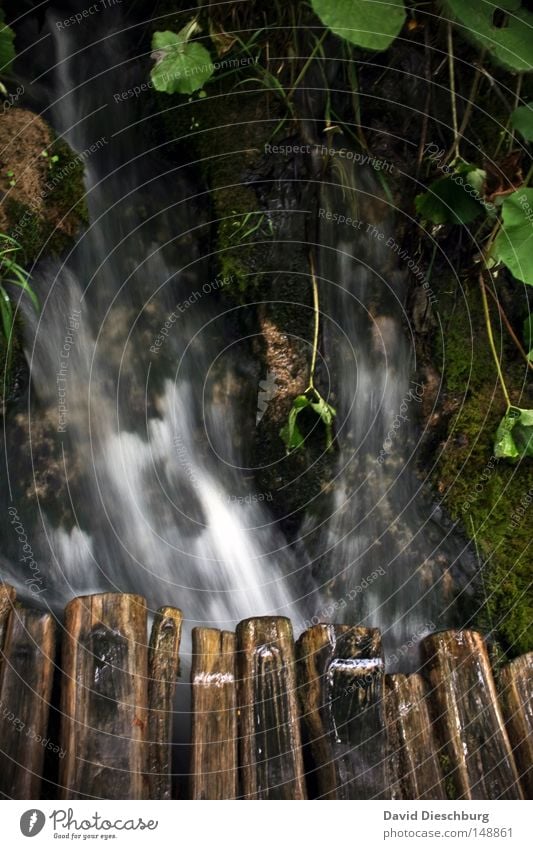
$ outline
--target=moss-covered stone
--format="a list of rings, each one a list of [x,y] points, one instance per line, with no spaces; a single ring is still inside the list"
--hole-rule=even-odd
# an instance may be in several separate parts
[[[83,161],[63,140],[56,138],[52,130],[41,117],[25,109],[13,108],[0,115],[0,232],[10,235],[21,246],[16,261],[29,268],[38,258],[60,253],[69,246],[79,230],[88,221],[85,197]],[[15,328],[11,364],[6,363],[5,338],[0,334],[0,374],[5,392],[0,392],[0,405],[15,393],[19,372],[22,367],[21,355],[20,326],[19,322]],[[37,292],[39,298],[45,293]]]
[[[475,541],[480,561],[479,588],[470,612],[472,625],[492,634],[510,657],[533,649],[533,605],[529,588],[532,580],[531,557],[528,547],[531,537],[530,505],[533,501],[533,462],[528,458],[515,465],[493,456],[494,433],[505,410],[505,400],[498,382],[488,343],[479,290],[475,284],[467,288],[466,297],[459,301],[443,295],[439,301],[441,316],[445,318],[443,374],[447,391],[456,394],[457,410],[450,420],[447,434],[433,479],[452,518],[460,521],[466,533]],[[504,336],[503,366],[514,404],[533,407],[531,391],[521,392],[517,387],[523,386],[525,364],[517,356],[508,336]]]

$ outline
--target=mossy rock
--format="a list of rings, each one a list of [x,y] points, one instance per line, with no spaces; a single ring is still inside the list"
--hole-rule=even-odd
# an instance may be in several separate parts
[[[485,328],[479,291],[473,285],[463,300],[452,308],[451,302],[439,301],[442,315],[450,320],[445,325],[444,379],[448,392],[458,393],[458,410],[451,418],[434,477],[434,481],[445,505],[454,519],[460,522],[477,547],[480,565],[478,591],[470,610],[471,625],[487,632],[498,641],[509,658],[533,650],[533,604],[529,590],[532,580],[531,555],[528,551],[531,535],[528,511],[533,503],[533,462],[527,458],[515,465],[495,458],[493,452],[494,434],[506,407],[492,361]],[[504,369],[509,387],[520,387],[524,381],[524,366],[506,337],[504,344]],[[523,406],[533,406],[531,391],[525,397],[512,390],[512,401]]]
[[[0,231],[13,237],[22,246],[16,261],[29,268],[40,257],[60,253],[70,245],[80,229],[88,221],[85,197],[83,162],[63,140],[56,138],[52,130],[41,117],[26,109],[12,108],[0,115]],[[23,368],[19,321],[15,329],[10,373],[5,373],[5,339],[0,336],[0,374],[5,391],[0,390],[0,405],[16,393],[20,373]],[[36,292],[40,298],[46,293]]]

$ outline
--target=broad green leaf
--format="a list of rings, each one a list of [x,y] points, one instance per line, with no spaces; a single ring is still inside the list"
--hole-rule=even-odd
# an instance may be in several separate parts
[[[156,63],[151,72],[151,79],[156,90],[170,94],[174,93],[191,94],[203,87],[213,74],[214,69],[209,52],[201,45],[195,42],[191,44],[188,40],[197,29],[196,21],[192,21],[177,34],[169,31],[155,32],[152,39],[153,57],[156,58]]]
[[[324,25],[337,35],[357,46],[370,50],[382,51],[387,49],[400,32],[405,20],[405,10],[403,0],[311,0],[312,8]]]
[[[494,451],[495,457],[513,460],[526,456],[533,457],[533,410],[510,407],[501,421],[496,432]]]
[[[422,218],[435,224],[453,223],[458,224],[466,224],[472,221],[483,211],[483,207],[473,194],[478,193],[483,181],[480,174],[481,169],[471,168],[467,171],[463,171],[451,176],[441,177],[431,184],[425,193],[415,196],[415,207],[417,212]]]
[[[326,436],[326,444],[327,450],[331,449],[333,442],[333,420],[337,411],[322,398],[315,388],[308,391],[313,393],[314,401],[305,394],[300,395],[295,398],[286,424],[280,431],[280,435],[286,446],[287,453],[301,447],[305,440],[297,424],[297,417],[301,411],[307,408],[311,408],[320,418],[325,426]]]
[[[501,0],[501,2],[487,2],[487,0],[445,0],[444,6],[458,26],[460,32],[486,50],[489,56],[499,63],[514,70],[527,72],[533,70],[533,14],[521,6],[520,0]],[[506,13],[505,19],[501,20],[501,12]]]
[[[526,141],[533,141],[533,108],[530,104],[517,107],[511,115],[511,126],[519,132]]]
[[[494,243],[492,255],[496,260],[505,264],[516,278],[529,285],[533,285],[533,189],[524,188],[514,192],[506,197],[502,205],[502,227]]]
[[[14,41],[15,35],[13,31],[9,26],[4,24],[4,14],[2,9],[0,9],[0,74],[4,75],[10,72],[12,62],[15,57]]]
[[[280,431],[280,435],[285,445],[287,452],[300,448],[303,444],[305,440],[297,424],[297,417],[301,410],[310,406],[310,400],[304,395],[299,395],[294,399],[292,407],[290,411],[287,423]]]

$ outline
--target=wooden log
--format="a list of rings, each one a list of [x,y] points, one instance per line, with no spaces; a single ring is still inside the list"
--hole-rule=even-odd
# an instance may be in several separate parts
[[[514,660],[500,670],[500,699],[507,730],[525,797],[529,799],[533,798],[533,651]]]
[[[15,605],[16,593],[14,588],[6,584],[0,584],[0,651],[3,647],[7,625],[11,612]],[[1,674],[1,663],[0,665],[0,676]]]
[[[66,754],[61,764],[60,779],[62,798],[140,799],[144,797],[143,787],[146,770],[145,739],[147,716],[147,616],[144,598],[134,595],[109,593],[76,598],[67,605],[66,611],[62,667],[63,673],[61,707],[62,712],[61,743]]]
[[[242,792],[245,799],[306,799],[296,687],[293,632],[290,620],[280,617],[259,617],[245,620],[237,626],[237,649],[239,728]]]
[[[171,770],[173,711],[173,702],[179,671],[179,653],[183,616],[180,610],[170,607],[163,607],[158,610],[153,623],[150,642],[148,667],[149,671],[148,696],[147,755],[148,764],[147,783],[147,799],[172,799],[172,774]]]
[[[384,664],[379,630],[345,625],[318,624],[306,631],[299,639],[297,645],[299,691],[303,720],[306,726],[315,768],[319,797],[326,799],[359,799],[382,798],[386,795],[386,732],[383,697],[384,683]]]
[[[417,800],[446,799],[446,793],[439,761],[439,752],[428,710],[426,688],[422,677],[417,674],[409,675],[396,674],[386,676],[386,708],[389,744],[389,784],[392,791],[391,795],[393,799]]]
[[[444,631],[429,635],[422,642],[422,649],[427,659],[426,672],[431,687],[430,694],[433,717],[449,763],[449,770],[446,777],[447,786],[452,785],[455,798],[480,800],[489,799],[522,799],[518,776],[497,695],[485,643],[479,632],[466,631]]]
[[[204,628],[195,628],[192,633],[193,639],[193,652],[191,678],[192,686],[192,746],[191,769],[191,798],[206,800],[236,799],[238,791],[236,687],[235,678],[235,635],[230,632]]]
[[[12,799],[39,799],[44,757],[48,748],[59,752],[59,740],[48,740],[47,728],[55,658],[55,623],[52,615],[39,611],[16,608],[11,612],[6,629],[3,651],[3,670],[0,688],[0,795]]]

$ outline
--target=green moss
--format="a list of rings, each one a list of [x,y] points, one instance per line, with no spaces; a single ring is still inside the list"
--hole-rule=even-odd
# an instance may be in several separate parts
[[[528,548],[530,541],[529,501],[533,501],[533,461],[526,459],[516,465],[493,458],[494,433],[505,410],[505,401],[497,380],[488,345],[479,296],[473,288],[459,306],[448,309],[446,303],[438,302],[449,320],[445,333],[445,350],[444,377],[448,391],[459,393],[460,406],[450,422],[447,438],[436,471],[436,483],[453,518],[461,522],[467,534],[475,540],[481,562],[479,591],[470,613],[473,626],[492,633],[509,657],[529,651],[533,648],[533,605],[529,589],[532,579]],[[523,365],[508,344],[503,348],[506,378],[510,387],[520,387],[524,378]],[[530,402],[514,393],[513,402],[531,406]],[[473,351],[468,342],[474,340]]]

